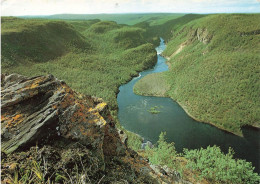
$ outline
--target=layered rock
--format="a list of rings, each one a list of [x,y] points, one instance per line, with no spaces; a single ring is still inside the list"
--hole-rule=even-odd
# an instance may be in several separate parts
[[[28,78],[15,74],[6,76],[2,76],[2,91],[1,95],[2,125],[1,133],[2,139],[2,150],[6,153],[11,153],[16,150],[21,150],[37,144],[50,144],[58,139],[64,138],[69,142],[76,141],[87,147],[90,147],[96,150],[98,155],[102,157],[103,153],[107,155],[120,155],[125,154],[125,148],[121,141],[115,128],[115,124],[108,110],[107,104],[100,99],[80,95],[72,90],[62,81],[58,80],[51,75]]]

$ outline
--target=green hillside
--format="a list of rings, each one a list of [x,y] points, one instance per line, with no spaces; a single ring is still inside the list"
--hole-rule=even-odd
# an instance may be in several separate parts
[[[90,47],[89,43],[84,37],[74,30],[72,26],[64,22],[59,21],[46,21],[30,20],[26,20],[15,18],[2,18],[2,31],[1,35],[2,57],[2,67],[8,67],[16,65],[25,64],[29,62],[44,62],[64,55],[76,48],[83,51],[87,51]]]
[[[134,25],[134,26],[146,29],[147,34],[146,35],[147,38],[162,37],[167,41],[172,37],[173,33],[177,28],[182,26],[193,20],[206,16],[207,15],[192,14],[188,14],[181,16],[180,16],[177,14],[170,19],[166,21],[165,19],[159,18],[151,22],[147,21],[140,22]],[[159,45],[159,41],[158,39],[158,43]]]
[[[89,94],[104,98],[110,105],[111,109],[117,109],[116,96],[119,86],[130,80],[132,76],[136,75],[141,71],[154,65],[156,61],[156,53],[152,44],[146,42],[143,36],[145,30],[139,28],[122,25],[118,25],[117,23],[108,21],[91,20],[87,21],[63,21],[34,19],[21,19],[6,17],[2,17],[2,72],[13,72],[31,76],[50,73],[68,83],[75,90],[84,94]]]
[[[260,121],[259,117],[260,111],[259,97],[260,85],[260,64],[259,66],[260,57],[259,53],[260,47],[260,14],[221,14],[217,15],[197,16],[193,21],[186,21],[187,24],[172,26],[172,37],[168,40],[167,47],[163,54],[164,56],[168,57],[170,69],[161,76],[165,77],[170,88],[165,95],[169,96],[178,102],[191,116],[200,121],[207,122],[236,134],[241,135],[241,126],[247,125],[260,126]],[[135,92],[152,95],[149,91],[145,91],[138,87],[138,83],[146,82],[153,87],[153,82],[144,78],[137,83]],[[172,21],[181,21],[181,18],[178,19]],[[186,15],[189,16],[192,20],[192,15]],[[145,78],[151,78],[150,75]]]

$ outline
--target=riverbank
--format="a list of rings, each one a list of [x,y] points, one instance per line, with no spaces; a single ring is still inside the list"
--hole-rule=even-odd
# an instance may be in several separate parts
[[[192,112],[190,112],[187,108],[187,107],[177,100],[172,99],[174,100],[174,101],[178,103],[187,114],[188,115],[193,119],[197,121],[198,122],[209,124],[221,130],[234,135],[238,136],[243,137],[243,136],[242,132],[232,132],[222,127],[218,126],[215,124],[210,122],[204,121],[200,119],[199,119],[192,114]]]

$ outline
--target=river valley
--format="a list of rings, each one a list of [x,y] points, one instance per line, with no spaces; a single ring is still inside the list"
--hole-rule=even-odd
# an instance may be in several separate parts
[[[204,148],[215,145],[220,146],[223,152],[227,153],[229,146],[234,149],[236,158],[246,159],[248,161],[252,162],[258,173],[260,168],[259,159],[260,155],[259,154],[260,144],[259,146],[260,135],[259,131],[251,128],[242,128],[244,137],[240,137],[221,130],[209,124],[198,122],[188,116],[181,106],[170,98],[161,97],[141,96],[134,94],[133,89],[136,82],[148,74],[167,71],[169,66],[165,63],[166,59],[160,55],[166,47],[162,38],[161,43],[156,49],[158,57],[157,64],[152,69],[141,72],[138,77],[133,78],[131,81],[124,85],[120,86],[120,91],[117,97],[118,107],[119,105],[118,117],[121,124],[123,126],[128,130],[138,134],[146,140],[150,141],[154,144],[158,139],[160,133],[165,131],[167,140],[170,142],[174,142],[177,151],[182,152],[183,148],[193,149]],[[148,110],[156,106],[161,113],[153,114]]]

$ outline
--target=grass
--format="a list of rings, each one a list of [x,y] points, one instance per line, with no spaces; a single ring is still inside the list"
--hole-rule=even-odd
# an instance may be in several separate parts
[[[260,37],[259,33],[260,25],[258,22],[260,14],[219,14],[203,16],[197,15],[192,19],[192,15],[185,15],[187,24],[181,25],[177,25],[173,27],[173,36],[168,40],[166,49],[163,53],[163,55],[170,58],[169,62],[170,70],[164,73],[164,77],[170,87],[165,94],[168,95],[183,106],[194,118],[203,122],[208,122],[220,128],[238,135],[242,135],[241,127],[245,125],[260,127],[258,94],[260,90],[259,71],[259,61]],[[139,88],[138,93],[151,95],[153,87],[146,90]],[[139,81],[140,84],[149,83],[148,77]],[[183,48],[177,55],[176,52],[182,45]],[[181,18],[176,19],[172,21],[179,22]],[[149,86],[153,86],[153,81]]]

